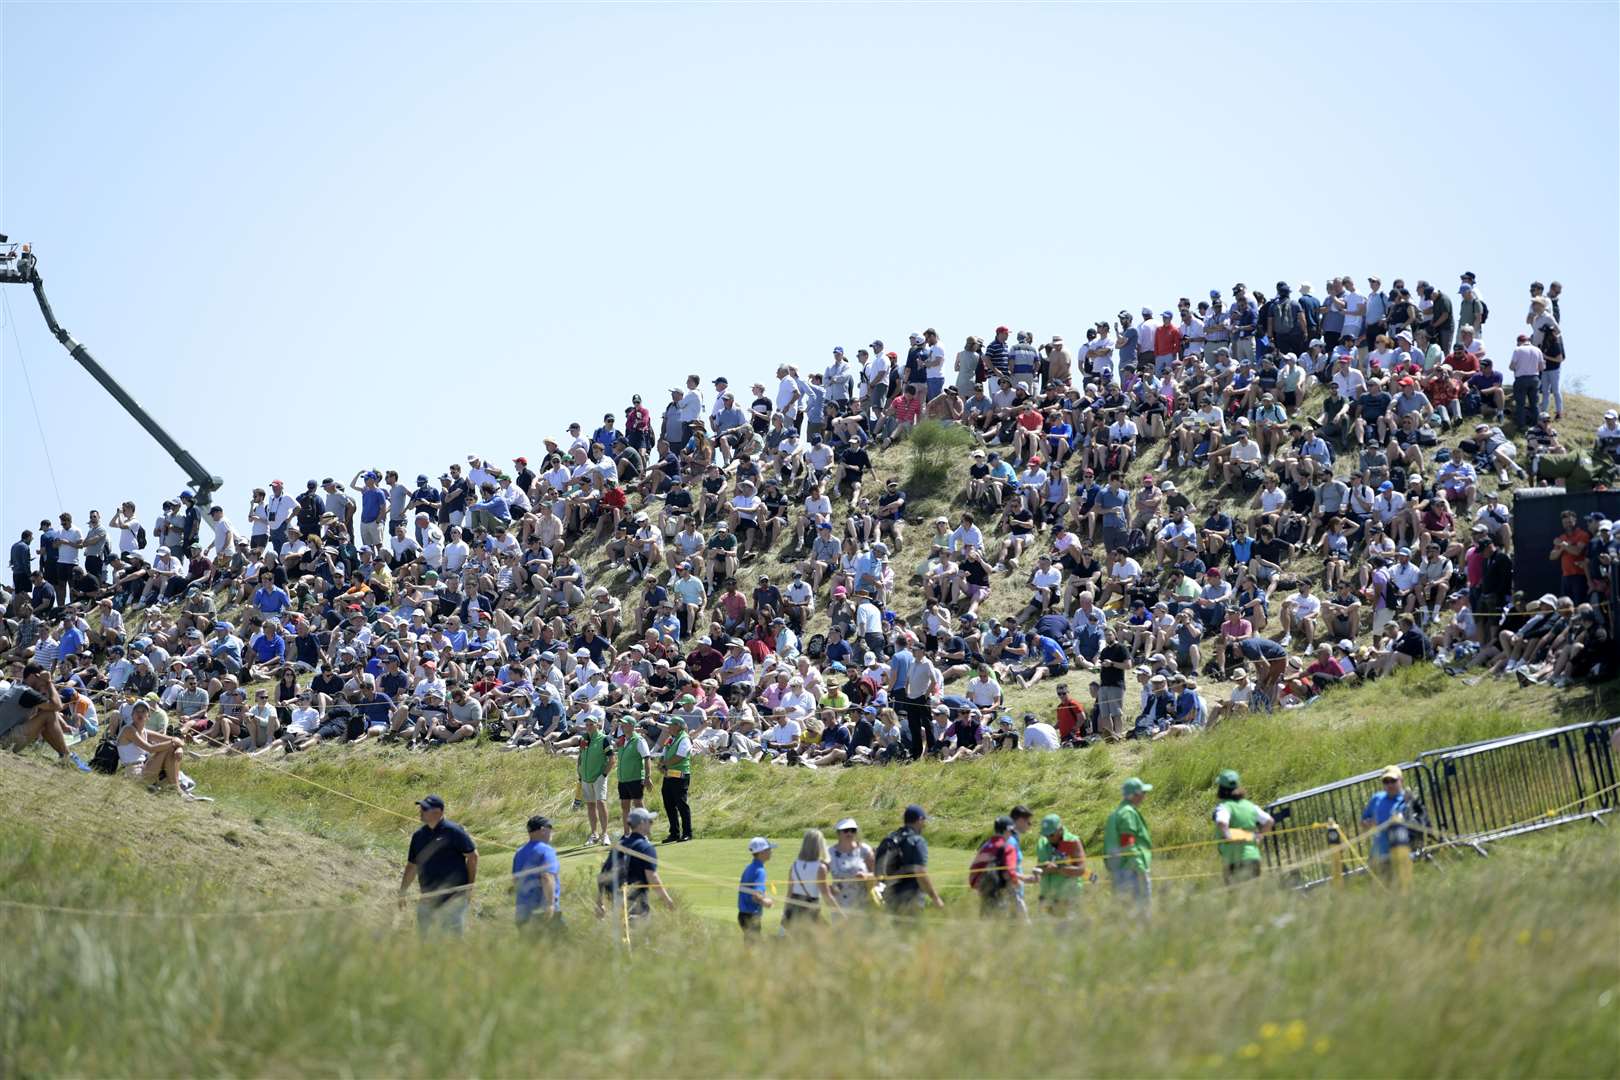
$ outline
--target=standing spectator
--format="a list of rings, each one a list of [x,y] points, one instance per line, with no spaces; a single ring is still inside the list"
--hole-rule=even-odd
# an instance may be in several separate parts
[[[1541,377],[1545,364],[1542,351],[1531,343],[1530,335],[1520,334],[1510,360],[1510,369],[1514,377],[1513,388],[1514,421],[1520,431],[1526,430],[1536,422],[1541,386]]]
[[[520,929],[531,925],[556,930],[562,927],[561,907],[560,862],[551,841],[553,832],[552,822],[547,817],[535,815],[526,822],[529,840],[513,854],[512,871],[516,892],[516,923]]]
[[[601,719],[597,710],[591,709],[585,713],[585,734],[578,748],[577,771],[581,794],[587,812],[589,832],[585,845],[604,844],[610,841],[606,796],[607,778],[614,751],[607,736],[601,729]]]
[[[746,941],[751,941],[762,934],[762,916],[765,908],[773,906],[774,900],[767,892],[767,877],[766,866],[776,845],[763,837],[755,837],[749,841],[750,862],[742,873],[739,884],[738,907],[738,923]]]
[[[657,814],[645,808],[636,808],[630,812],[630,830],[615,844],[602,868],[596,914],[600,918],[606,915],[606,900],[610,898],[624,905],[626,918],[634,923],[643,922],[650,914],[649,892],[657,892],[667,909],[674,910],[675,903],[659,877],[657,851],[648,837]]]
[[[884,880],[884,903],[890,912],[896,914],[914,914],[930,903],[939,907],[945,906],[928,873],[928,845],[922,834],[928,817],[921,806],[912,803],[904,811],[902,827],[884,838],[875,855],[877,876]]]
[[[475,842],[460,825],[446,818],[444,801],[438,795],[430,794],[417,802],[422,825],[412,836],[399,890],[399,905],[403,909],[411,882],[418,882],[421,894],[417,912],[418,930],[425,935],[440,931],[456,934],[463,933],[470,900],[470,889],[476,882],[478,858]]]
[[[11,546],[9,562],[13,580],[13,588],[16,593],[26,595],[32,590],[32,565],[33,553],[31,547],[34,536],[33,530],[25,529],[20,533],[20,539]]]
[[[1390,765],[1384,769],[1381,778],[1382,790],[1370,798],[1361,816],[1361,825],[1364,830],[1377,828],[1369,838],[1369,863],[1372,870],[1382,878],[1387,878],[1391,871],[1389,830],[1386,823],[1398,813],[1404,817],[1409,811],[1403,784],[1403,773],[1398,765]]]
[[[1122,785],[1123,800],[1106,820],[1104,834],[1105,865],[1109,868],[1115,895],[1132,901],[1140,909],[1145,910],[1151,902],[1151,836],[1140,807],[1153,786],[1136,777],[1130,777]]]
[[[1581,525],[1576,512],[1565,510],[1561,516],[1563,531],[1556,539],[1549,556],[1549,561],[1557,561],[1560,565],[1561,584],[1560,593],[1578,605],[1585,602],[1587,597],[1587,557],[1591,536]]]

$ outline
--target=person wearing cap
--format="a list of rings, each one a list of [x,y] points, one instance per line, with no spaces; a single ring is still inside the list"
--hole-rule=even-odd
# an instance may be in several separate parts
[[[662,882],[658,870],[657,852],[649,837],[657,813],[645,808],[635,808],[629,814],[629,830],[613,846],[598,875],[599,889],[595,910],[598,918],[606,917],[607,900],[624,904],[626,918],[635,925],[643,922],[650,914],[649,893],[656,892],[667,909],[674,910],[675,902]]]
[[[1022,880],[1017,868],[1019,856],[1013,836],[1014,822],[1011,816],[999,816],[993,823],[992,835],[983,842],[969,863],[968,884],[979,896],[981,903],[981,918],[1006,917],[1009,912],[1017,910],[1013,903],[1015,887],[1021,886]]]
[[[829,877],[836,910],[845,915],[862,909],[870,903],[876,882],[874,878],[875,857],[872,847],[861,839],[859,827],[855,819],[846,817],[836,823],[837,841],[828,851],[827,860]]]
[[[1390,843],[1386,824],[1393,815],[1400,814],[1409,819],[1411,814],[1403,783],[1403,773],[1401,767],[1392,764],[1386,767],[1380,775],[1381,790],[1371,797],[1363,810],[1360,823],[1363,831],[1372,830],[1368,840],[1368,860],[1370,868],[1381,877],[1387,878],[1390,873]]]
[[[617,752],[617,775],[618,793],[621,806],[621,824],[624,831],[629,832],[629,814],[632,809],[644,806],[645,785],[649,777],[649,763],[653,755],[646,736],[633,718],[627,717],[622,720],[622,739]],[[656,725],[649,724],[654,730],[656,737]]]
[[[1544,352],[1533,343],[1531,335],[1519,334],[1517,343],[1510,357],[1508,366],[1514,377],[1512,391],[1514,422],[1520,430],[1526,429],[1534,422],[1540,399],[1541,380],[1546,364]]]
[[[1217,805],[1212,814],[1225,883],[1231,885],[1260,877],[1262,866],[1260,840],[1274,825],[1272,816],[1248,799],[1236,770],[1225,769],[1217,777]]]
[[[663,775],[661,794],[665,813],[669,820],[670,834],[663,839],[666,844],[693,840],[691,813],[689,798],[692,767],[692,743],[681,715],[670,715],[658,746],[660,765]],[[694,705],[694,699],[689,694],[681,699],[682,706]]]
[[[746,942],[757,939],[762,933],[763,909],[774,906],[774,901],[767,891],[767,864],[776,845],[764,837],[756,836],[749,841],[748,848],[751,858],[740,877],[738,892],[738,923]]]
[[[610,841],[608,812],[606,806],[608,773],[614,752],[611,742],[601,727],[599,710],[592,708],[585,711],[585,729],[579,740],[577,763],[577,773],[581,800],[587,812],[589,833],[585,845],[606,844]]]
[[[884,838],[874,855],[875,877],[883,881],[883,903],[891,914],[914,914],[929,904],[943,908],[944,904],[928,873],[928,846],[923,834],[928,816],[920,805],[910,804],[904,811],[902,826]]]
[[[1140,807],[1153,786],[1136,777],[1129,777],[1122,786],[1122,801],[1106,819],[1104,831],[1105,864],[1109,871],[1115,895],[1133,902],[1144,911],[1151,901],[1151,835]]]
[[[515,918],[518,928],[542,928],[554,930],[562,928],[560,864],[558,854],[552,845],[553,825],[549,818],[535,814],[527,820],[528,839],[513,855],[512,872],[515,888]]]
[[[445,803],[439,795],[431,794],[417,801],[421,825],[412,836],[399,888],[399,905],[403,910],[411,883],[418,883],[421,895],[417,912],[418,930],[425,935],[440,931],[459,934],[464,931],[471,891],[476,882],[478,859],[476,845],[465,829],[445,816]]]
[[[1087,874],[1086,857],[1081,838],[1064,828],[1059,814],[1053,813],[1044,816],[1040,822],[1035,861],[1040,871],[1038,904],[1045,915],[1057,918],[1070,918],[1075,912]]]

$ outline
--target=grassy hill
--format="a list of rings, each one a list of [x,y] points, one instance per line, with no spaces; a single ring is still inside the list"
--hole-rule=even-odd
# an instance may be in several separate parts
[[[973,919],[961,869],[992,818],[1017,802],[1060,812],[1093,852],[1124,777],[1140,774],[1156,786],[1145,809],[1160,848],[1206,839],[1214,774],[1235,766],[1257,799],[1272,798],[1435,747],[1614,713],[1612,694],[1449,678],[1426,666],[1367,686],[1333,691],[1312,708],[1236,719],[1195,738],[1049,754],[1009,754],[967,764],[821,770],[699,762],[692,792],[699,842],[665,850],[667,876],[681,907],[628,949],[588,912],[596,850],[565,861],[566,935],[553,943],[514,939],[503,865],[531,812],[556,817],[561,847],[583,839],[569,761],[475,745],[412,753],[386,746],[333,747],[287,760],[216,758],[186,764],[212,805],[158,799],[122,779],[71,775],[34,756],[0,755],[0,784],[31,810],[0,842],[0,928],[12,945],[0,967],[0,1063],[17,1075],[601,1073],[843,1075],[1613,1075],[1620,1070],[1620,951],[1615,948],[1620,849],[1611,831],[1576,827],[1496,847],[1490,860],[1454,851],[1404,900],[1363,879],[1339,895],[1295,896],[1264,883],[1234,893],[1212,885],[1207,848],[1165,853],[1150,923],[1088,890],[1081,922],[1018,931]],[[816,939],[743,948],[728,916],[744,838],[763,833],[791,846],[802,830],[853,814],[875,840],[911,801],[924,803],[950,910],[900,937],[881,919],[856,919]],[[422,944],[391,902],[417,796],[437,790],[478,839],[487,861],[470,935],[455,947]],[[964,463],[918,487],[910,512],[919,522],[960,505]],[[1023,587],[1000,580],[986,613],[1009,615],[1023,602]],[[1594,427],[1605,403],[1575,398],[1563,429]],[[1051,691],[1045,686],[1009,693],[1011,708],[1050,711]],[[878,474],[912,477],[905,446],[878,455]],[[895,608],[914,615],[921,595],[903,572]],[[780,551],[760,557],[746,572],[787,573]],[[592,580],[624,584],[587,551]],[[1195,498],[1226,497],[1170,472]],[[921,558],[909,543],[897,565]]]

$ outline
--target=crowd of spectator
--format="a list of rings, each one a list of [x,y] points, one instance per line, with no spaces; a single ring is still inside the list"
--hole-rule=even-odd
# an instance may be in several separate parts
[[[1279,281],[1269,295],[1243,285],[1095,322],[1075,344],[1001,326],[950,354],[930,327],[898,347],[835,348],[822,369],[781,364],[768,384],[689,375],[651,407],[637,394],[588,434],[580,423],[509,464],[474,455],[434,475],[387,469],[254,489],[242,518],[182,492],[146,520],[132,501],[80,525],[65,511],[13,543],[0,652],[17,678],[0,697],[0,738],[32,742],[45,709],[69,743],[109,724],[123,763],[180,790],[185,749],[288,755],[327,741],[386,740],[423,748],[488,736],[509,749],[578,755],[599,730],[619,744],[645,738],[651,759],[684,736],[694,755],[822,767],[936,757],[951,763],[1001,751],[1189,734],[1252,710],[1303,706],[1333,686],[1424,662],[1561,685],[1613,666],[1605,605],[1617,536],[1610,520],[1570,516],[1548,559],[1561,563],[1559,595],[1516,596],[1509,486],[1534,483],[1541,459],[1577,446],[1599,457],[1620,455],[1620,417],[1611,409],[1594,433],[1563,433],[1561,286],[1535,284],[1511,354],[1493,358],[1482,343],[1490,310],[1470,273],[1453,295],[1425,281],[1331,278],[1321,292]],[[872,456],[925,420],[968,431],[962,510],[917,520],[906,484]],[[1007,695],[1045,681],[1055,693],[1045,706],[1012,708]],[[59,694],[27,691],[25,663]]]

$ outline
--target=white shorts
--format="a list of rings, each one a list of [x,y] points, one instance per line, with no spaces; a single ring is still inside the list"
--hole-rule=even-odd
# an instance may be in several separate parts
[[[583,794],[582,799],[588,802],[606,802],[607,798],[608,778],[605,774],[593,781],[580,780]]]

